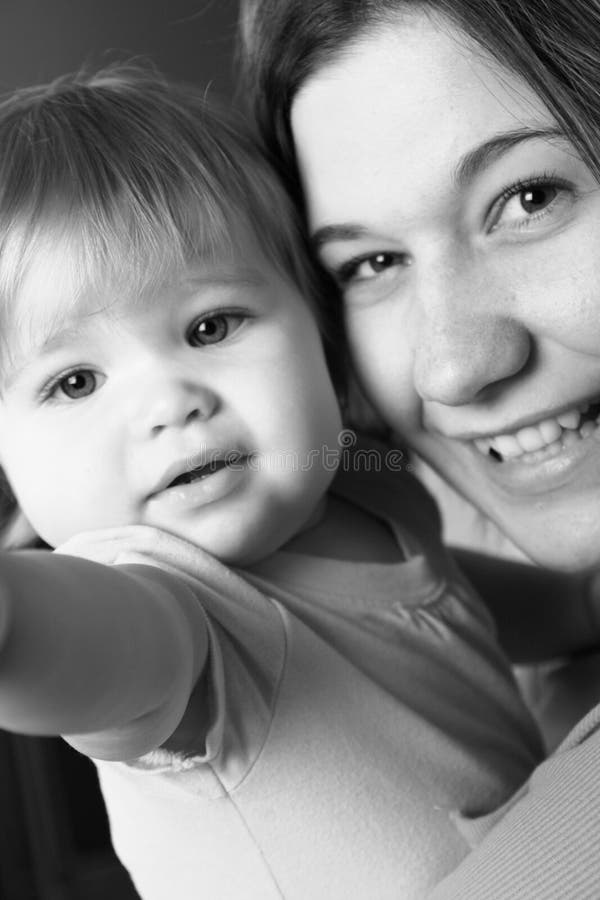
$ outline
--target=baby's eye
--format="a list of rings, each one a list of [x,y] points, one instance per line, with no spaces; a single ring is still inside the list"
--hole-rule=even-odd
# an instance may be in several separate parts
[[[187,339],[192,346],[205,346],[219,343],[223,341],[239,328],[244,318],[241,314],[232,314],[227,314],[210,315],[196,320],[192,325],[188,332]]]
[[[336,274],[341,285],[366,281],[378,278],[399,266],[405,266],[410,264],[410,259],[406,253],[386,252],[382,252],[352,259],[340,266]]]
[[[519,228],[533,225],[544,217],[560,210],[564,204],[568,203],[569,194],[567,189],[561,185],[551,181],[543,182],[539,181],[526,184],[520,183],[507,190],[502,196],[492,217],[491,231],[502,228]]]
[[[81,369],[70,373],[58,381],[53,391],[55,395],[59,391],[70,399],[76,400],[90,395],[97,389],[97,376],[91,370]]]

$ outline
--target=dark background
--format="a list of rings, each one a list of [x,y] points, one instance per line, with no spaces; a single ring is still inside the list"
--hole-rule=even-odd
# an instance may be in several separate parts
[[[43,82],[87,63],[95,65],[117,58],[148,57],[169,76],[204,84],[210,82],[214,91],[224,97],[231,96],[233,83],[232,51],[237,13],[237,0],[0,0],[0,90],[5,91],[29,84]]]
[[[238,0],[13,0],[0,0],[0,92],[46,81],[86,64],[94,66],[131,58],[150,60],[168,76],[210,86],[210,93],[231,99],[235,80],[232,58]],[[112,853],[106,819],[93,764],[58,739],[19,737],[0,732],[0,900],[136,900],[137,896],[127,876]]]

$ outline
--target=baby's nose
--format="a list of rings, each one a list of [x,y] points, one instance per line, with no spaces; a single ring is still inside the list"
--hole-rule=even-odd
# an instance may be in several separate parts
[[[218,406],[217,394],[207,388],[177,380],[169,380],[146,385],[132,414],[131,427],[138,437],[143,438],[156,436],[166,430],[173,428],[183,428],[197,421],[204,421],[212,417]]]

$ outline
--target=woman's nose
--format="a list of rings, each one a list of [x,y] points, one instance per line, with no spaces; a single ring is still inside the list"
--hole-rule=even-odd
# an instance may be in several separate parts
[[[452,289],[447,281],[435,295],[430,292],[426,302],[421,303],[417,331],[413,373],[416,390],[423,399],[453,406],[484,399],[493,388],[496,392],[500,383],[515,376],[526,367],[532,352],[531,336],[525,325],[498,297],[496,303],[490,292],[490,285],[479,284],[477,290],[457,293],[456,286]]]
[[[525,367],[531,352],[530,339],[527,331],[514,320],[497,318],[492,320],[475,318],[469,322],[437,323],[420,337],[415,359],[414,374],[415,386],[422,399],[453,406],[465,404],[483,398],[488,389],[515,375]]]
[[[140,395],[132,411],[131,426],[136,436],[143,439],[154,437],[169,429],[183,429],[193,423],[206,421],[214,415],[218,406],[217,394],[205,386],[200,386],[181,378],[165,377],[159,381],[155,379],[145,385],[140,385]]]

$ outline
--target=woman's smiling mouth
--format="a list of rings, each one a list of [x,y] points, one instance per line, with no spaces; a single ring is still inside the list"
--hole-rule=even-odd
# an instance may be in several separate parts
[[[537,463],[558,454],[564,449],[588,437],[598,429],[600,414],[600,401],[592,404],[588,403],[580,404],[556,416],[546,418],[537,423],[521,428],[514,432],[474,440],[474,444],[480,453],[493,459],[500,463],[515,460],[525,463]]]

